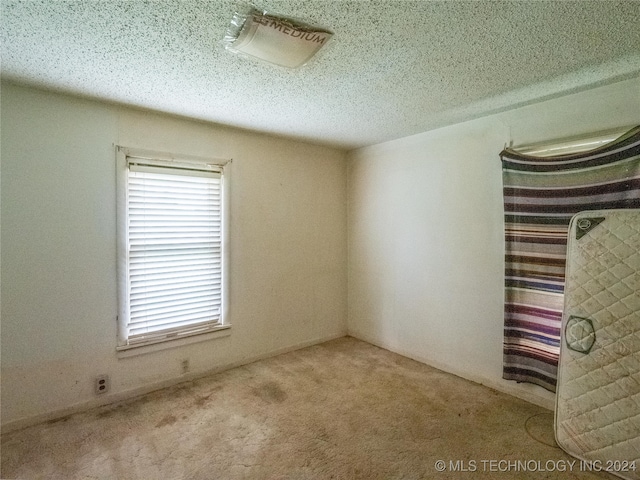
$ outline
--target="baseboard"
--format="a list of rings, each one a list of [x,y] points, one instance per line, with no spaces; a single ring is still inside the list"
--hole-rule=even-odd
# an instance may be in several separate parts
[[[459,377],[488,387],[495,390],[512,396],[550,410],[555,410],[555,394],[545,391],[540,387],[529,384],[524,385],[513,382],[503,381],[469,373],[458,368],[448,365],[426,356],[418,356],[401,348],[395,347],[387,343],[378,340],[360,332],[349,330],[348,335],[371,344],[409,358],[437,369],[455,375]],[[541,395],[533,390],[542,390]]]
[[[169,379],[149,384],[120,392],[105,395],[98,398],[80,402],[65,408],[7,422],[0,427],[3,434],[46,422],[54,421],[76,413],[84,412],[102,406],[129,400],[151,392],[212,375],[234,368],[279,355],[347,336],[346,331],[340,333],[303,342],[289,346],[276,349],[237,361],[214,367],[205,371],[193,372]]]
[[[279,355],[340,338],[348,335],[371,344],[465,379],[521,399],[550,410],[554,410],[554,399],[528,391],[523,385],[516,384],[512,386],[503,384],[496,380],[471,374],[429,358],[415,355],[410,352],[397,348],[361,333],[361,332],[350,331],[319,338],[280,348],[215,367],[202,372],[193,372],[169,379],[149,384],[87,401],[81,402],[65,408],[8,422],[0,426],[2,433],[19,430],[34,425],[54,420],[102,406],[128,400],[158,390],[212,375],[227,370]]]

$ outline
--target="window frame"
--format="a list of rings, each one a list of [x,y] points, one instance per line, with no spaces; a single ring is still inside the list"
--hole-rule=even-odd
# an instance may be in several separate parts
[[[116,146],[116,234],[118,307],[117,326],[117,339],[116,350],[120,352],[152,346],[166,348],[194,342],[207,340],[219,336],[220,330],[228,330],[231,326],[228,315],[229,297],[229,205],[230,190],[229,185],[231,159],[208,158],[189,155],[178,155],[120,146]],[[129,263],[128,240],[129,235],[128,218],[128,203],[129,187],[128,176],[130,159],[135,159],[134,163],[143,163],[157,167],[215,171],[219,171],[221,176],[222,201],[221,224],[222,233],[221,272],[221,317],[220,324],[206,330],[168,336],[130,343],[127,334],[127,323],[129,316]]]

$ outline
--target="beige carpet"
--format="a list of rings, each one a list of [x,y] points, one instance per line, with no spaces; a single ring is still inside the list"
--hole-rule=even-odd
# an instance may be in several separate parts
[[[569,466],[573,459],[553,445],[552,412],[348,337],[276,357],[140,397],[136,399],[3,435],[1,478],[50,479],[450,479],[492,478],[533,479],[609,479],[609,475],[580,472],[579,463]]]

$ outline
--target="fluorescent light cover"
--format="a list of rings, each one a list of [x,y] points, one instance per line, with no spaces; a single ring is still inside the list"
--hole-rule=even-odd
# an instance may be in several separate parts
[[[253,12],[247,18],[237,38],[227,47],[234,51],[255,57],[268,62],[290,68],[295,68],[304,64],[321,48],[326,44],[333,34],[325,30],[315,28],[286,19],[264,14]]]

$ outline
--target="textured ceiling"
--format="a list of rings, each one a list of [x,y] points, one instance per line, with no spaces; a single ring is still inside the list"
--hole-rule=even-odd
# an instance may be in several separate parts
[[[353,148],[409,135],[557,95],[640,75],[640,1],[514,1],[390,1],[268,0],[254,2],[259,9],[301,19],[332,30],[335,34],[330,44],[306,66],[292,70],[233,55],[224,49],[221,41],[238,3],[224,0],[119,1],[115,0],[39,1],[1,0],[2,78],[42,87],[340,147]]]

